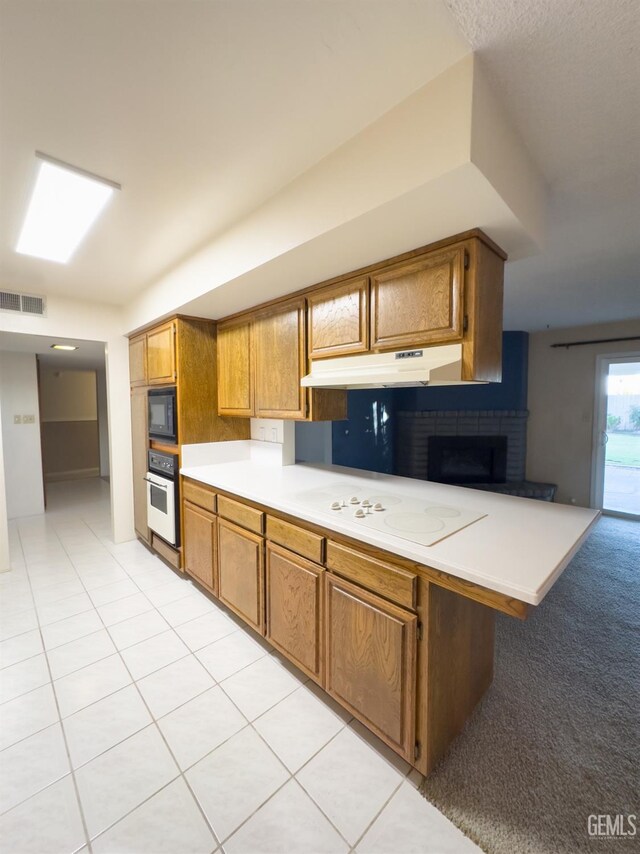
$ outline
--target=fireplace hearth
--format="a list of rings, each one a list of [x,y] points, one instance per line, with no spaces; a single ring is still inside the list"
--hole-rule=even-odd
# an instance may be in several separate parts
[[[507,462],[507,436],[455,436],[429,436],[428,441],[428,462],[427,479],[436,482],[452,484],[497,484],[506,482]]]

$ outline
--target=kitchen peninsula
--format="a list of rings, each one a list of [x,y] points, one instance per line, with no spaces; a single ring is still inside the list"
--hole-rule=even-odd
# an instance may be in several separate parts
[[[444,755],[493,679],[495,612],[522,619],[541,602],[586,537],[597,512],[429,482],[330,466],[294,465],[292,445],[250,441],[250,418],[301,421],[341,420],[347,416],[347,388],[500,382],[502,366],[502,305],[504,252],[476,228],[214,321],[177,317],[136,333],[131,340],[131,376],[138,533],[172,566],[193,578],[419,771],[427,775]],[[178,413],[170,431],[174,445],[148,435],[144,401],[156,401],[154,386],[164,386]],[[173,474],[158,484],[157,462]],[[145,462],[157,467],[144,476]]]
[[[443,755],[492,681],[495,611],[522,619],[543,599],[588,534],[599,514],[594,511],[332,466],[281,465],[281,449],[256,442],[231,442],[183,447],[183,522],[185,529],[184,569],[422,773],[428,774]],[[374,515],[391,521],[395,501],[437,521],[459,512],[469,523],[453,530],[429,546],[412,541],[411,534],[368,519]]]

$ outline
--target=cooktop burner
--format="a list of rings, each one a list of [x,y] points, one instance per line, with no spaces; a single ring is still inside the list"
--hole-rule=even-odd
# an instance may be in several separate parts
[[[373,490],[369,492],[359,484],[346,482],[331,485],[299,494],[295,496],[301,504],[332,516],[353,526],[371,528],[423,545],[432,545],[481,519],[485,514],[459,507],[429,503],[414,496],[406,496]]]

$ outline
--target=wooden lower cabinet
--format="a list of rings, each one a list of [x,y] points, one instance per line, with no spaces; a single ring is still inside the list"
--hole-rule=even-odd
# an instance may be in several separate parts
[[[326,573],[325,663],[327,692],[337,700],[413,765],[415,745],[416,679],[417,616],[330,573]]]
[[[268,542],[266,548],[266,637],[273,645],[316,682],[322,684],[323,674],[322,636],[323,630],[323,568],[275,544]]]
[[[184,500],[183,505],[183,529],[184,533],[183,554],[183,570],[216,595],[218,591],[216,565],[216,551],[217,535],[216,516]]]
[[[391,562],[389,556],[326,539],[327,532],[311,530],[224,495],[185,480],[183,501],[184,569],[273,646],[420,772],[428,775],[448,749],[492,681],[495,610]],[[266,536],[242,526],[255,525],[261,533],[266,514]],[[216,506],[236,521],[211,512]]]
[[[218,596],[225,604],[259,633],[264,634],[264,541],[262,537],[245,530],[221,517],[217,519],[218,538]]]

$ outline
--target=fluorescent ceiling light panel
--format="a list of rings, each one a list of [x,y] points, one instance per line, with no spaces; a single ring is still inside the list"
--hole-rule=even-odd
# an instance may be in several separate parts
[[[51,349],[57,350],[68,351],[76,351],[80,347],[72,345],[55,344],[51,345]]]
[[[58,262],[66,263],[89,230],[113,193],[114,189],[119,189],[119,185],[36,152],[41,162],[32,196],[16,250],[20,253]]]

